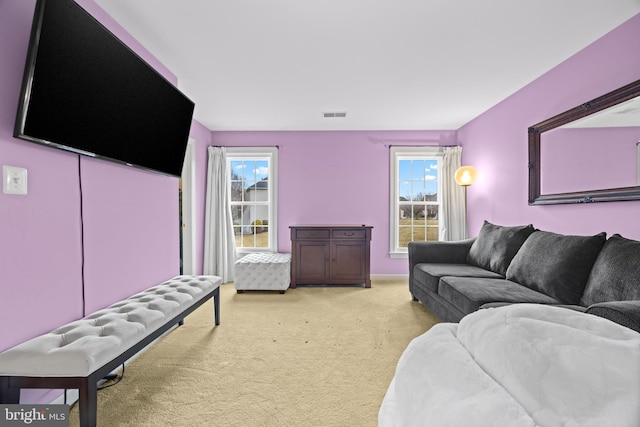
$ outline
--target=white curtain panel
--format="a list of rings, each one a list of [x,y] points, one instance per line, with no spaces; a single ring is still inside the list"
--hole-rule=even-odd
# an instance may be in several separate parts
[[[457,146],[451,147],[444,147],[442,179],[443,179],[443,216],[444,224],[442,240],[449,241],[467,239],[466,204],[466,200],[465,189],[457,184],[454,178],[455,172],[461,165],[461,161],[462,147]]]
[[[211,275],[222,277],[224,283],[234,280],[234,264],[236,257],[236,251],[231,210],[228,194],[226,149],[222,147],[208,147],[208,167],[205,222],[204,262],[203,271],[204,275]]]

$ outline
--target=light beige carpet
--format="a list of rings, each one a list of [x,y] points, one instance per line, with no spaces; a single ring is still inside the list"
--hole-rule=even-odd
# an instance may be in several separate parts
[[[126,367],[124,379],[113,387],[100,391],[98,395],[98,426],[131,426],[376,426],[379,407],[392,377],[399,357],[411,339],[428,330],[437,320],[420,304],[411,300],[406,281],[374,281],[371,289],[352,287],[301,287],[289,290],[284,294],[257,291],[237,294],[232,283],[221,286],[221,325],[213,327],[212,303],[208,302],[185,319],[185,324],[171,332]],[[71,412],[71,426],[78,425],[76,405]]]

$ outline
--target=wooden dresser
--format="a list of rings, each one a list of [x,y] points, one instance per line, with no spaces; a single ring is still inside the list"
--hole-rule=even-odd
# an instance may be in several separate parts
[[[292,225],[291,230],[292,253],[291,266],[291,288],[295,288],[297,284],[364,284],[366,288],[371,287],[370,272],[370,243],[372,226],[360,225]]]

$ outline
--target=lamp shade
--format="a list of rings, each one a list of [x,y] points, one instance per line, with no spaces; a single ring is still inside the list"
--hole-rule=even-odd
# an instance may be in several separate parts
[[[472,166],[462,166],[456,170],[454,178],[457,184],[465,187],[471,185],[475,180],[477,176],[477,170]]]

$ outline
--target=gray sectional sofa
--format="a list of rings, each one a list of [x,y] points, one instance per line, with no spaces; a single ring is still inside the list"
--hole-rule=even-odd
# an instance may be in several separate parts
[[[537,230],[531,225],[508,227],[495,225],[485,221],[477,237],[472,239],[450,242],[410,242],[408,246],[410,275],[409,286],[413,299],[419,301],[444,322],[459,322],[462,317],[479,309],[517,303],[532,303],[556,305],[601,316],[640,332],[640,241],[630,240],[616,234],[607,239],[605,233],[589,236],[572,236]]]

